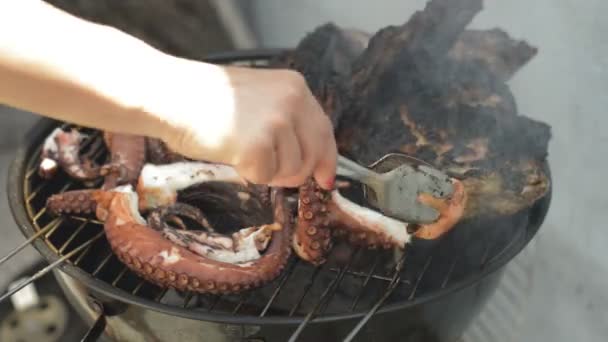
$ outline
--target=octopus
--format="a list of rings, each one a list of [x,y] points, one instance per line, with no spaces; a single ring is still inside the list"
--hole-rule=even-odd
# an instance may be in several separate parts
[[[101,187],[68,191],[48,197],[47,210],[56,215],[93,215],[103,223],[107,240],[115,255],[136,274],[159,286],[205,293],[235,293],[263,286],[278,277],[292,255],[318,267],[326,263],[329,254],[338,241],[362,248],[401,251],[421,240],[438,240],[479,217],[504,217],[528,209],[550,190],[549,176],[544,168],[551,132],[548,125],[519,114],[514,97],[506,82],[536,54],[536,49],[500,30],[469,30],[465,29],[482,7],[482,0],[432,0],[402,25],[386,27],[373,34],[341,28],[332,23],[323,24],[305,36],[295,48],[272,59],[270,67],[292,69],[300,72],[333,124],[339,153],[378,172],[386,172],[408,160],[386,162],[385,155],[398,154],[447,173],[454,191],[443,199],[419,192],[418,200],[438,211],[439,219],[427,224],[408,223],[389,217],[367,203],[364,187],[356,181],[340,179],[333,190],[324,190],[311,178],[296,189],[276,188],[251,183],[241,177],[232,166],[187,159],[157,139],[107,132],[102,133],[110,157],[102,167],[94,164],[77,149],[81,138],[77,132],[53,131],[43,146],[40,174],[49,179],[59,166],[74,179],[104,178]],[[221,227],[211,217],[217,211],[226,223]]]
[[[68,174],[71,178],[82,181],[92,180],[98,178],[100,174],[100,167],[94,162],[90,153],[80,155],[80,144],[88,137],[75,129],[67,131],[57,127],[46,139],[42,147],[40,164],[38,170],[39,175],[46,179],[52,179],[60,168]]]

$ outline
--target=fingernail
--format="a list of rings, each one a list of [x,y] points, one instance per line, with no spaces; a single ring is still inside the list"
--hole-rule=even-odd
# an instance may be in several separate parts
[[[335,183],[335,179],[332,179],[330,180],[325,183],[325,187],[328,189],[333,190],[334,188]]]

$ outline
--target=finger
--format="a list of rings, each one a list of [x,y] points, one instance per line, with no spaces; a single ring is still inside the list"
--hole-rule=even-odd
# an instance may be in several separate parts
[[[267,184],[273,179],[277,168],[276,155],[273,138],[269,136],[264,138],[259,138],[252,143],[249,143],[236,167],[237,172],[244,178],[249,181],[256,184]]]
[[[286,184],[280,181],[297,175],[300,170],[302,162],[300,146],[293,126],[289,125],[276,131],[275,147],[277,162],[277,171],[271,185],[275,186],[284,186],[288,187],[297,186],[300,184]],[[283,184],[279,185],[275,182],[280,182]]]
[[[315,180],[325,190],[333,190],[336,175],[337,155],[337,148],[333,131],[333,126],[328,116],[323,111],[320,105],[313,99],[314,105],[317,110],[312,117],[315,120],[308,120],[308,125],[314,125],[314,129],[315,135],[314,139],[317,143],[313,146],[318,149],[313,152],[316,157],[312,172]]]
[[[301,172],[294,178],[299,182],[303,182],[314,174],[316,169],[321,170],[315,178],[318,184],[325,189],[332,189],[335,176],[335,160],[333,162],[333,173],[332,170],[332,159],[335,159],[336,149],[333,139],[333,130],[330,122],[315,99],[311,97],[311,110],[305,115],[297,117],[296,123],[296,131],[303,152]]]
[[[337,160],[337,148],[331,124],[328,118],[327,119],[325,124],[321,124],[324,128],[319,132],[320,136],[319,139],[322,150],[319,151],[319,158],[317,163],[314,168],[313,175],[318,184],[325,190],[333,190],[336,176]]]
[[[296,188],[300,186],[304,183],[305,179],[304,177],[298,176],[290,176],[292,177],[275,178],[268,186],[277,187],[292,188]]]
[[[301,153],[301,160],[300,167],[297,173],[290,177],[283,179],[284,182],[301,185],[310,177],[311,177],[318,158],[317,156],[320,146],[318,146],[319,142],[316,138],[315,129],[314,125],[310,124],[309,119],[307,120],[306,116],[302,116],[296,120],[296,124],[294,128],[295,134],[299,144]]]
[[[273,181],[273,186],[290,187],[297,187],[303,184],[312,173],[315,161],[311,158],[312,154],[311,154],[314,144],[312,131],[304,127],[298,126],[298,120],[295,120],[295,126],[292,130],[292,135],[295,140],[298,147],[299,159],[298,168],[288,175],[279,177]]]

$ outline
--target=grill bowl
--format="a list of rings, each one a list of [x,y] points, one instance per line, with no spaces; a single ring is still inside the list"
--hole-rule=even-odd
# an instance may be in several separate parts
[[[498,283],[504,266],[521,251],[536,234],[548,211],[552,191],[525,212],[494,222],[478,222],[457,228],[440,241],[417,243],[406,250],[403,270],[386,269],[383,265],[392,258],[384,253],[362,253],[349,266],[331,260],[319,270],[299,262],[275,281],[256,291],[238,297],[196,296],[195,304],[191,305],[192,296],[159,289],[135,276],[111,255],[105,260],[109,248],[103,235],[81,254],[77,254],[59,266],[60,270],[98,295],[127,305],[176,317],[226,324],[292,328],[316,323],[331,328],[342,338],[358,322],[366,321],[368,327],[360,333],[375,337],[386,336],[403,337],[405,331],[447,341],[458,337],[478,312]],[[54,221],[39,211],[44,199],[69,182],[62,173],[49,182],[42,182],[34,172],[43,140],[55,128],[65,124],[49,119],[41,119],[27,135],[27,139],[17,152],[9,172],[8,193],[12,214],[25,237],[29,238]],[[101,225],[80,220],[61,223],[34,241],[33,245],[50,264],[103,230]],[[269,60],[284,50],[273,49],[240,51],[213,55],[206,59],[210,62],[264,67]],[[109,271],[93,272],[104,259]]]

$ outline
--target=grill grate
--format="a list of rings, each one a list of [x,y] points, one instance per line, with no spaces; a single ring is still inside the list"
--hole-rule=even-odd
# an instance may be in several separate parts
[[[420,241],[407,248],[402,255],[394,255],[390,252],[359,250],[352,251],[342,245],[335,246],[325,265],[317,268],[294,258],[279,277],[262,288],[239,295],[210,295],[161,289],[135,275],[114,256],[104,235],[102,223],[97,220],[73,216],[58,218],[48,215],[44,206],[47,197],[53,194],[82,187],[59,172],[51,182],[41,179],[36,172],[40,151],[40,146],[28,159],[23,179],[23,196],[28,217],[34,231],[25,244],[41,241],[37,248],[48,248],[52,253],[50,268],[65,262],[64,270],[74,269],[91,275],[95,280],[113,288],[122,298],[166,312],[192,318],[230,321],[230,317],[248,317],[250,322],[287,322],[299,324],[292,338],[296,338],[311,321],[336,319],[357,316],[360,320],[346,340],[352,339],[371,317],[379,311],[414,303],[473,280],[488,268],[521,248],[528,240],[528,215],[520,215],[514,218],[491,223],[471,222],[456,228],[442,240],[436,242]],[[90,136],[81,146],[100,163],[106,158],[107,152],[99,134],[87,128],[76,127]],[[214,62],[219,62],[258,67],[267,67],[268,55],[239,55],[240,59],[219,55]],[[0,264],[19,251],[20,246],[1,260]]]
[[[359,289],[348,305],[341,305],[348,312],[367,311],[377,306],[371,295],[375,293],[379,303],[386,301],[392,292],[396,291],[406,296],[407,300],[415,299],[426,273],[433,263],[433,253],[429,253],[420,270],[415,270],[417,265],[403,262],[394,267],[394,272],[387,272],[381,266],[391,256],[384,252],[374,252],[373,261],[366,270],[360,264],[361,259],[372,254],[366,251],[356,250],[343,266],[330,261],[327,266],[314,268],[296,259],[292,260],[284,273],[279,278],[264,288],[273,288],[264,304],[257,315],[264,317],[270,313],[302,318],[305,323],[317,315],[323,315],[331,306],[332,300],[344,280]],[[251,309],[247,307],[254,292],[228,296],[199,295],[191,293],[177,293],[173,290],[162,290],[135,275],[114,256],[105,238],[95,240],[78,254],[74,254],[68,258],[70,262],[93,276],[127,292],[167,305],[178,306],[184,308],[204,308],[208,311],[221,311],[235,316],[243,310],[252,315]],[[72,253],[74,249],[84,244],[103,231],[103,227],[100,221],[76,216],[55,218],[47,214],[44,203],[48,195],[78,188],[77,184],[69,180],[49,182],[39,179],[36,172],[37,155],[30,158],[30,166],[25,178],[26,204],[29,214],[37,232],[30,240],[42,236],[53,252],[61,256]],[[285,286],[297,272],[311,274],[306,284],[299,284],[301,291],[289,309],[280,314],[273,309],[273,305],[281,295]],[[494,248],[485,243],[477,268],[482,270],[492,252],[509,247],[507,242],[516,243],[517,239],[510,241],[504,241]],[[443,273],[443,277],[439,287],[445,289],[458,266],[458,259],[454,259]],[[95,154],[100,162],[105,156],[106,150],[100,148]],[[407,250],[402,259],[406,261],[408,255],[417,251],[416,247]],[[321,289],[318,279],[321,275],[325,276],[324,284]],[[102,138],[94,136],[83,145],[91,144],[93,140]],[[382,285],[391,292],[377,291]],[[402,271],[400,265],[408,265]],[[175,296],[166,296],[172,291]],[[366,306],[360,305],[363,298]],[[312,305],[303,306],[304,301]]]

